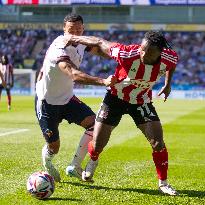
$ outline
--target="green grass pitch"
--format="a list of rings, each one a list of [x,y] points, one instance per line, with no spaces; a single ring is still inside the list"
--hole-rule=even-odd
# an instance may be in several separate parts
[[[152,161],[150,145],[136,127],[129,116],[124,116],[120,124],[113,132],[108,145],[101,156],[99,166],[94,177],[94,184],[89,184],[81,182],[74,178],[67,177],[64,170],[71,160],[82,133],[83,129],[75,125],[69,125],[65,121],[60,125],[61,147],[59,153],[54,160],[55,165],[59,169],[62,176],[62,182],[57,184],[54,194],[47,200],[41,201],[33,198],[26,192],[26,182],[29,175],[33,172],[43,170],[41,163],[41,151],[44,141],[34,113],[34,102],[33,97],[26,97],[14,96],[13,101],[12,110],[8,112],[4,95],[0,107],[0,205],[23,205],[56,204],[60,205],[69,204],[76,204],[91,205],[106,204],[110,205],[115,204],[141,204],[158,205],[165,204],[196,205],[205,204],[205,102],[201,100],[168,100],[165,104],[162,99],[153,101],[163,125],[165,142],[169,152],[169,182],[179,191],[180,196],[175,197],[165,196],[160,194],[157,189],[157,180],[154,165]],[[90,99],[82,99],[97,112],[101,99]]]

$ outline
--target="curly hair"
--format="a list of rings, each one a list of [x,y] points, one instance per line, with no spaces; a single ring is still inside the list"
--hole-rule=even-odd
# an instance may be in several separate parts
[[[144,39],[148,41],[148,43],[152,46],[156,46],[161,50],[163,50],[165,48],[171,48],[171,46],[167,41],[165,37],[161,31],[149,31],[145,33],[144,38]]]

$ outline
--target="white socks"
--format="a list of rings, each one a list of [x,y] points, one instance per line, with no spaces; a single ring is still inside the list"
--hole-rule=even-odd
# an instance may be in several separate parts
[[[167,181],[168,180],[160,180],[159,178],[159,187],[162,186],[164,186],[168,184]]]
[[[42,150],[42,157],[43,165],[46,167],[50,162],[51,164],[51,161],[53,158],[55,154],[48,150],[47,144],[45,145],[44,146]]]
[[[88,131],[87,129],[84,133],[84,134],[81,138],[80,142],[77,149],[71,164],[74,165],[82,166],[81,165],[81,164],[85,157],[88,151],[88,143],[92,140],[93,136],[93,131]]]

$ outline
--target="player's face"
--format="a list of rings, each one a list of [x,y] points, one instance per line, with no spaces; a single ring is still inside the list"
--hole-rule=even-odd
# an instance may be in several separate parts
[[[64,32],[65,34],[69,34],[81,36],[82,35],[84,30],[84,26],[81,21],[78,21],[74,22],[66,22],[66,24],[64,26]]]
[[[140,49],[140,58],[142,62],[142,63],[150,65],[154,65],[154,64],[158,63],[161,53],[161,52],[158,47],[154,46],[150,46],[147,40],[143,39]]]

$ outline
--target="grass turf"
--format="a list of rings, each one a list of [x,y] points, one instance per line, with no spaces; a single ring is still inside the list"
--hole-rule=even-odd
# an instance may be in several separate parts
[[[154,103],[163,125],[165,142],[169,152],[169,181],[179,192],[181,196],[175,197],[165,196],[160,194],[157,189],[157,180],[154,166],[151,156],[151,149],[146,140],[136,127],[129,116],[124,116],[119,126],[113,131],[112,136],[108,145],[101,156],[99,166],[94,177],[95,183],[91,184],[83,183],[74,178],[70,178],[65,175],[65,169],[71,160],[81,135],[83,133],[83,129],[75,125],[68,125],[65,121],[60,125],[61,145],[59,154],[55,157],[54,162],[60,171],[62,178],[62,182],[56,185],[56,189],[53,195],[49,199],[42,201],[33,198],[26,192],[26,180],[31,173],[42,170],[41,159],[41,150],[44,143],[34,112],[34,102],[32,97],[26,97],[14,96],[13,101],[12,110],[8,112],[4,96],[0,106],[0,138],[1,142],[0,163],[0,204],[17,205],[60,204],[58,205],[69,204],[154,204],[187,204],[194,205],[205,204],[205,142],[204,144],[205,130],[204,122],[205,116],[205,106],[204,101],[186,100],[170,100],[165,103],[158,99]],[[101,99],[90,99],[83,99],[89,105],[97,112]],[[28,129],[28,131],[5,135],[5,133],[15,131],[20,129]]]

